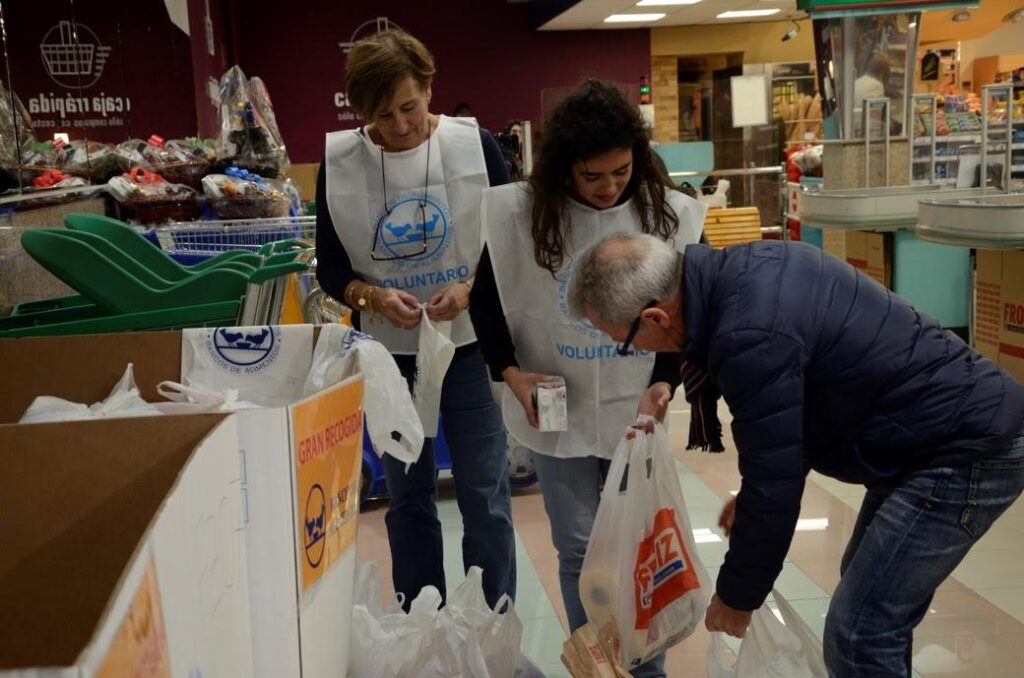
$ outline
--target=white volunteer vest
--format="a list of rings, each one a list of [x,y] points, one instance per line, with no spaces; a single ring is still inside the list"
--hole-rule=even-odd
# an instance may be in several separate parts
[[[482,248],[480,225],[481,192],[489,185],[479,129],[474,119],[441,117],[437,128],[428,141],[409,151],[383,153],[388,205],[384,203],[380,148],[357,129],[326,134],[326,171],[327,203],[335,229],[349,256],[354,270],[369,283],[405,291],[425,303],[442,287],[474,276]],[[361,331],[372,335],[395,354],[417,354],[419,328],[408,330],[393,327],[387,320],[363,313]],[[476,341],[468,313],[461,313],[452,324],[452,339],[457,347]],[[377,261],[370,256],[374,247],[378,257],[417,254],[414,258]],[[425,232],[427,247],[421,254]],[[428,142],[430,167],[427,178]]]
[[[534,451],[561,458],[592,456],[610,458],[628,426],[635,422],[637,403],[650,382],[655,354],[618,357],[615,341],[586,322],[572,318],[567,301],[568,284],[579,254],[602,237],[617,232],[640,232],[640,224],[633,201],[601,211],[570,200],[569,216],[572,226],[565,247],[564,263],[555,277],[536,263],[531,228],[531,199],[524,183],[486,189],[483,200],[483,228],[505,317],[515,348],[516,358],[522,370],[561,376],[566,380],[569,431],[542,433],[530,426],[520,403],[506,385],[502,390],[503,419],[511,436]],[[678,251],[699,240],[707,207],[677,191],[668,191],[666,198],[680,220],[674,243]]]

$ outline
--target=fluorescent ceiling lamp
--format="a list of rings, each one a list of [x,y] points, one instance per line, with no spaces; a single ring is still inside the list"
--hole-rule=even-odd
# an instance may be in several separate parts
[[[666,13],[640,13],[636,14],[614,14],[609,16],[602,21],[605,23],[617,23],[640,22],[653,22],[665,17]]]
[[[701,2],[703,0],[641,0],[635,5],[639,7],[654,6],[668,6],[691,5]]]
[[[716,15],[718,19],[728,19],[741,18],[760,17],[773,15],[782,11],[778,8],[774,8],[772,9],[751,10],[729,11]]]
[[[826,530],[829,525],[829,520],[826,518],[821,518],[819,519],[801,519],[797,521],[796,531],[819,531]]]

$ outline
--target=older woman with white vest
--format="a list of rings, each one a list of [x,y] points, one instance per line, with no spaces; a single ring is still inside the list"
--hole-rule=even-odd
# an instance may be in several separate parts
[[[618,232],[645,232],[673,242],[679,250],[700,238],[706,207],[673,188],[653,156],[648,130],[638,109],[613,85],[587,80],[558,106],[543,129],[543,145],[529,182],[485,190],[483,208],[486,246],[471,296],[470,314],[494,380],[506,382],[501,409],[510,435],[532,450],[559,561],[560,585],[570,627],[573,631],[588,621],[580,599],[579,575],[599,501],[600,487],[616,447],[639,412],[663,418],[673,391],[680,381],[680,358],[671,354],[619,354],[613,341],[594,327],[573,318],[565,295],[577,256],[604,236]],[[567,384],[568,431],[540,432],[533,392],[536,384],[549,376],[562,376]],[[634,676],[664,676],[664,655],[634,670]]]
[[[317,187],[317,277],[323,290],[352,307],[358,327],[387,346],[410,384],[414,376],[420,322],[424,312],[431,321],[452,321],[451,337],[458,348],[443,382],[441,409],[444,431],[451,453],[456,494],[464,525],[463,566],[482,566],[485,596],[490,604],[515,591],[515,560],[505,433],[466,308],[481,252],[480,205],[484,188],[508,182],[507,166],[493,137],[472,119],[432,115],[428,109],[435,70],[432,56],[420,41],[399,30],[386,30],[356,42],[349,55],[345,72],[348,97],[367,123],[359,128],[329,133]],[[436,509],[436,473],[432,444],[428,439],[418,462],[406,471],[404,464],[385,455],[390,504],[386,515],[395,592],[404,594],[407,604],[428,584],[445,593],[442,532]]]

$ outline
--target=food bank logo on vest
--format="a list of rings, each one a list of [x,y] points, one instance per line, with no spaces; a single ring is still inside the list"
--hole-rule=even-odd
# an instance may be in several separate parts
[[[701,588],[672,508],[666,508],[660,510],[655,517],[652,530],[639,545],[634,570],[636,630],[647,630],[650,622],[657,614],[692,590]]]
[[[261,327],[217,328],[206,346],[213,358],[224,368],[236,373],[243,371],[247,373],[257,372],[267,367],[275,361],[280,351],[278,331],[268,325]]]
[[[414,267],[436,260],[443,256],[449,245],[452,226],[447,208],[441,201],[429,195],[425,196],[421,193],[412,193],[399,196],[379,218],[377,240],[375,247],[376,254],[385,259],[393,259]]]

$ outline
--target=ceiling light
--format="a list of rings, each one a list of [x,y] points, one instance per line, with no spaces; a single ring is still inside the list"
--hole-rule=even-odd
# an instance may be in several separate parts
[[[1002,21],[1008,23],[1017,23],[1024,22],[1024,7],[1018,9],[1011,12],[1004,17],[1003,17]]]
[[[773,15],[782,11],[778,8],[772,8],[774,9],[752,10],[727,11],[717,15],[717,19],[730,19],[739,18],[760,17]]]
[[[636,14],[613,14],[604,19],[604,23],[618,23],[641,22],[651,22],[656,21],[665,17],[666,13],[640,13]]]
[[[971,13],[965,10],[961,10],[952,14],[950,20],[954,22],[963,22],[968,21],[971,17]]]
[[[703,0],[641,0],[635,5],[639,7],[656,6],[667,6],[690,5],[697,4]]]
[[[791,20],[790,25],[786,31],[781,39],[784,42],[788,41],[792,39],[798,35],[800,31],[800,26],[795,21]]]

